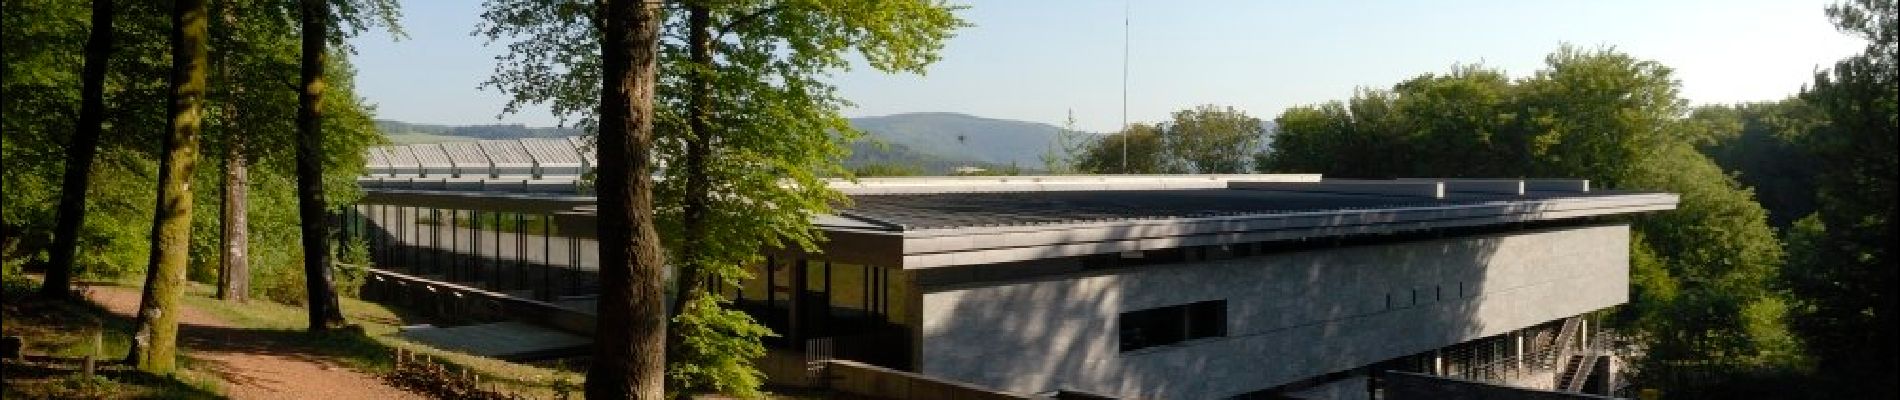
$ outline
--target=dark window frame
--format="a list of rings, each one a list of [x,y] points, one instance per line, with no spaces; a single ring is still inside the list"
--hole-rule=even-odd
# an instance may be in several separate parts
[[[1226,337],[1228,333],[1227,301],[1223,299],[1205,301],[1124,312],[1118,315],[1118,330],[1119,348],[1122,353],[1210,338]]]

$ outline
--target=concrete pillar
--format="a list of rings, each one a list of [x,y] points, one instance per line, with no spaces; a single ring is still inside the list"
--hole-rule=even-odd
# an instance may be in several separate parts
[[[1590,380],[1594,385],[1585,388],[1585,392],[1594,394],[1605,395],[1613,395],[1612,391],[1617,387],[1617,377],[1620,367],[1614,357],[1598,357],[1594,368],[1595,374],[1600,374],[1597,379]]]
[[[1434,375],[1443,376],[1445,372],[1444,369],[1442,351],[1441,349],[1434,349],[1432,357],[1432,374]]]
[[[1581,318],[1579,328],[1580,342],[1579,340],[1580,349],[1588,347],[1591,337],[1589,333],[1589,320],[1586,318]]]
[[[1524,368],[1524,361],[1525,353],[1523,331],[1519,330],[1512,333],[1514,341],[1514,374],[1521,375]]]

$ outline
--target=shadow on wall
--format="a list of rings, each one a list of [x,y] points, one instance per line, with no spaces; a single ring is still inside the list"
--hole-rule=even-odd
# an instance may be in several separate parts
[[[1232,396],[1419,353],[1605,307],[1627,300],[1627,229],[1618,225],[1552,228],[1497,234],[1478,227],[1396,235],[1366,235],[1292,243],[1251,244],[1254,255],[1124,267],[1086,268],[1072,258],[1068,273],[1007,281],[924,287],[920,372],[1024,393],[1066,389],[1140,398],[1211,398]],[[1226,300],[1226,335],[1128,351],[1119,349],[1121,313],[1212,300]],[[1513,206],[1512,214],[1534,214],[1541,210],[1533,206]],[[1335,216],[1331,223],[1361,223]],[[1136,234],[1130,227],[1117,234]]]

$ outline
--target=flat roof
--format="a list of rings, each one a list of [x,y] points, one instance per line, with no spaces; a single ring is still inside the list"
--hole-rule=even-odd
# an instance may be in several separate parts
[[[1198,175],[906,178],[830,182],[853,201],[830,215],[815,216],[814,222],[829,239],[819,245],[825,260],[911,269],[995,263],[1179,247],[1395,233],[1425,230],[1624,215],[1675,209],[1680,197],[1670,193],[1591,189],[1588,181],[1571,179],[1322,180],[1318,175]],[[513,185],[475,185],[483,190],[440,190],[432,179],[365,179],[365,203],[524,212],[552,213],[564,233],[593,236],[595,212],[593,196],[494,191]],[[515,180],[516,187],[540,182]],[[800,253],[795,248],[772,251]]]
[[[853,204],[841,210],[843,216],[877,225],[904,230],[1043,225],[1064,223],[1257,215],[1327,211],[1393,209],[1563,198],[1583,198],[1647,193],[1626,191],[1570,192],[1527,192],[1523,195],[1473,192],[1448,192],[1441,198],[1421,196],[1242,189],[1165,189],[1155,190],[1053,191],[867,195],[850,195]]]

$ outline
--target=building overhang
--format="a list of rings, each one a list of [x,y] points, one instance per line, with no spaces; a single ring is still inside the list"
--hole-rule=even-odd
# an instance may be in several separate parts
[[[1189,247],[1406,233],[1442,229],[1615,216],[1675,209],[1680,196],[1668,193],[1591,191],[1586,180],[1453,180],[1321,181],[1318,175],[1149,175],[1131,176],[932,178],[888,178],[833,182],[835,188],[861,199],[878,200],[887,195],[963,196],[950,198],[982,199],[1011,193],[1060,192],[1069,196],[1169,193],[1250,193],[1250,201],[1274,203],[1278,195],[1358,200],[1355,206],[1228,213],[1224,215],[1156,217],[1147,215],[1075,221],[967,222],[953,226],[917,226],[894,222],[876,212],[849,208],[813,220],[825,239],[811,253],[795,249],[766,249],[767,254],[791,258],[801,257],[890,268],[919,269],[1031,261],[1045,259]],[[594,196],[572,194],[572,181],[541,182],[548,190],[540,193],[530,189],[538,180],[490,180],[473,184],[437,179],[367,178],[363,203],[388,205],[552,215],[562,234],[593,238],[597,216]]]

